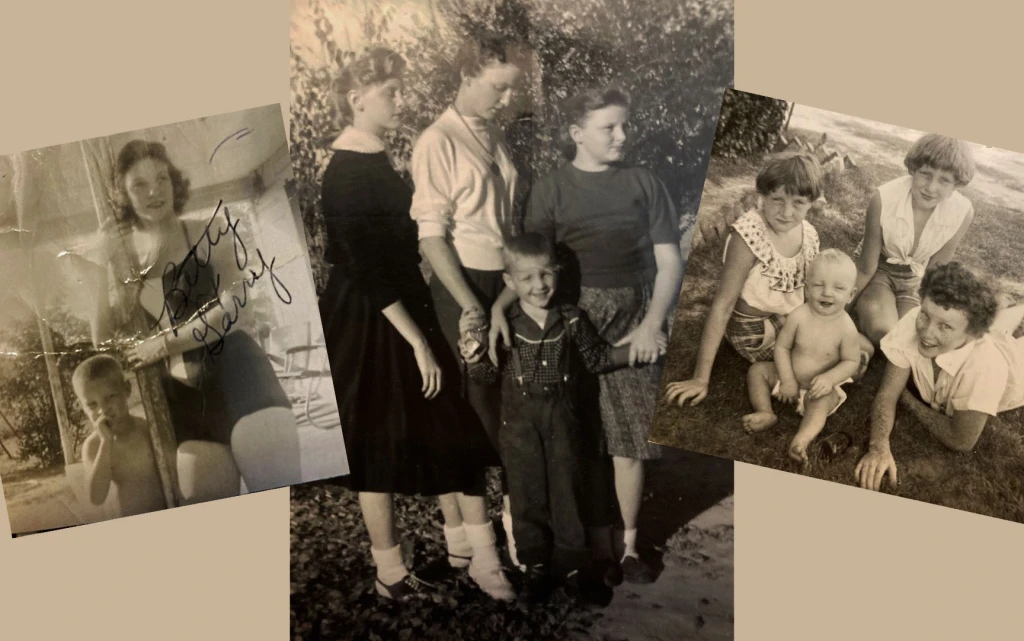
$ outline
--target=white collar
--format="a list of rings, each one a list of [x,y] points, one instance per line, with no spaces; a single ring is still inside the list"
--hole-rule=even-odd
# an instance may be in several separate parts
[[[379,137],[351,126],[347,126],[331,145],[332,148],[338,150],[345,150],[363,153],[378,153],[385,150],[385,144]]]

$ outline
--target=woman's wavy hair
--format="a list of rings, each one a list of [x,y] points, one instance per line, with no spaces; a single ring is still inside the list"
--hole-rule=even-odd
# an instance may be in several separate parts
[[[508,39],[495,32],[483,29],[477,29],[471,31],[463,41],[455,55],[453,67],[459,78],[475,78],[486,65],[493,63],[513,63],[510,53],[512,42]]]
[[[115,161],[113,198],[119,223],[134,226],[138,224],[139,218],[132,206],[126,190],[125,180],[128,172],[138,163],[147,158],[162,162],[167,166],[173,189],[173,209],[176,214],[181,214],[190,196],[190,181],[169,159],[165,146],[160,143],[133,139],[122,147]]]
[[[335,108],[335,123],[339,131],[352,122],[353,114],[346,95],[351,91],[370,86],[382,84],[392,79],[400,79],[406,68],[406,61],[401,55],[385,47],[375,47],[369,49],[344,67],[331,83],[330,96]]]
[[[569,132],[572,125],[583,126],[592,112],[611,106],[619,106],[629,110],[631,105],[631,99],[629,93],[618,85],[590,87],[577,93],[566,102],[563,111],[562,142],[562,153],[570,161],[575,158],[577,147]]]
[[[920,286],[919,293],[922,299],[927,298],[942,308],[961,310],[968,318],[968,330],[975,335],[981,335],[988,331],[995,319],[998,308],[998,302],[992,287],[959,262],[955,261],[931,268],[925,274]]]

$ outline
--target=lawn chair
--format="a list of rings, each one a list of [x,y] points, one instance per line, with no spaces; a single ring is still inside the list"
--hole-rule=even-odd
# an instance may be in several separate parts
[[[275,369],[278,378],[284,383],[290,381],[305,382],[305,392],[300,394],[289,393],[289,397],[293,404],[302,403],[304,416],[314,426],[320,429],[327,429],[314,419],[310,410],[310,404],[313,399],[319,397],[318,389],[322,378],[330,375],[326,345],[322,335],[314,335],[311,323],[307,322],[284,327],[271,329],[268,334],[265,349]]]

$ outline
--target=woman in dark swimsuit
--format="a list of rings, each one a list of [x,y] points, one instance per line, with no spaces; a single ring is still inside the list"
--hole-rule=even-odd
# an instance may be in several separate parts
[[[156,332],[135,345],[128,353],[129,362],[137,367],[161,362],[161,379],[177,440],[178,494],[183,503],[192,503],[240,493],[239,476],[249,492],[300,483],[298,430],[289,402],[265,353],[249,335],[235,326],[216,339],[210,328],[222,329],[228,310],[234,310],[232,296],[242,297],[242,272],[237,268],[228,238],[214,246],[203,240],[208,221],[185,221],[179,218],[189,197],[189,182],[168,158],[164,145],[137,140],[127,143],[117,156],[115,171],[115,198],[119,209],[116,222],[103,230],[108,265],[117,251],[139,270],[128,302],[141,305]],[[92,323],[93,341],[98,345],[115,337],[116,330],[107,273],[103,270]],[[226,228],[224,219],[213,222],[215,228]],[[209,338],[198,341],[192,330]]]

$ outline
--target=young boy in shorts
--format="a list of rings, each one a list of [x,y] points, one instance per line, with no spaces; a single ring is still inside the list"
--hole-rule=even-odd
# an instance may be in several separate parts
[[[774,350],[774,362],[762,362],[752,365],[748,371],[748,395],[755,412],[742,417],[744,428],[749,432],[761,431],[776,424],[778,418],[772,409],[772,396],[786,403],[795,403],[797,411],[803,417],[797,432],[789,446],[789,456],[802,464],[808,460],[807,449],[813,439],[822,431],[826,420],[847,398],[840,386],[851,381],[861,368],[861,336],[845,308],[856,292],[857,267],[850,257],[835,248],[819,252],[811,264],[805,286],[806,302],[789,314],[778,336]]]
[[[556,581],[563,581],[585,601],[602,602],[608,589],[592,570],[585,529],[581,519],[579,498],[586,490],[582,473],[583,437],[577,386],[582,368],[595,373],[629,365],[629,345],[611,347],[576,306],[552,303],[559,281],[553,246],[542,234],[530,233],[508,240],[504,248],[505,282],[519,297],[506,313],[512,335],[512,348],[501,345],[497,368],[482,354],[462,345],[470,377],[489,386],[502,379],[502,422],[498,441],[508,477],[513,529],[520,563],[526,566],[523,596],[529,601],[538,601],[546,597]]]
[[[72,378],[73,387],[82,408],[95,430],[83,443],[83,457],[86,473],[86,486],[92,503],[99,506],[106,501],[111,485],[117,489],[119,514],[125,516],[145,513],[166,508],[165,500],[146,421],[129,413],[128,404],[131,388],[118,361],[109,355],[96,355],[82,362],[76,369]]]

